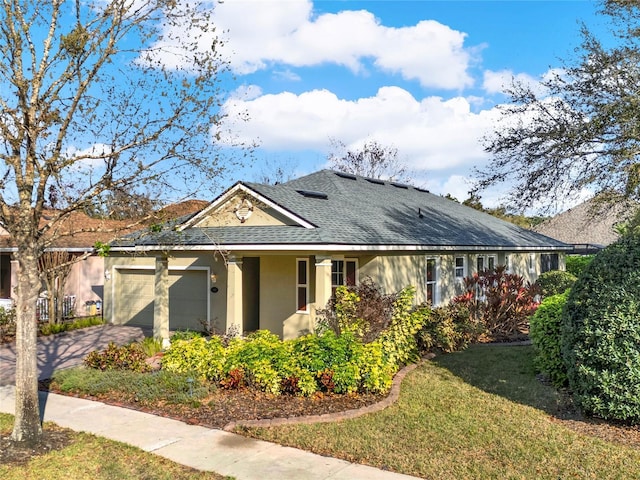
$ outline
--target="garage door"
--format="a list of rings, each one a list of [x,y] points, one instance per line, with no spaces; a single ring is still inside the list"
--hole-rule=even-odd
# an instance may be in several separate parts
[[[169,326],[170,330],[183,329],[202,330],[202,323],[207,321],[207,302],[208,298],[207,283],[207,275],[205,270],[184,270],[180,271],[170,271],[169,278]],[[154,270],[136,270],[122,269],[118,271],[119,293],[114,300],[114,316],[116,323],[153,328],[154,299]]]

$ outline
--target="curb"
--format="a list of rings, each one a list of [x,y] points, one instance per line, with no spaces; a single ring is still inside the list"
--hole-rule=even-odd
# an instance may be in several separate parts
[[[268,419],[254,420],[241,420],[231,422],[224,426],[223,430],[230,432],[239,427],[267,427],[297,424],[309,424],[333,422],[356,418],[363,415],[380,411],[395,403],[399,397],[402,382],[406,375],[419,366],[424,360],[417,363],[406,366],[396,373],[392,382],[392,386],[388,395],[383,399],[376,403],[359,408],[333,413],[295,417],[284,417]]]

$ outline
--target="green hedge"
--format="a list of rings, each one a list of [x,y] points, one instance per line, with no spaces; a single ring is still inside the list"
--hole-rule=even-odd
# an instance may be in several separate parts
[[[536,354],[534,362],[537,369],[548,376],[551,383],[558,387],[567,386],[567,371],[562,357],[561,346],[561,328],[563,311],[567,301],[568,292],[547,297],[543,300],[530,321],[530,337]]]
[[[547,297],[564,293],[566,290],[571,288],[577,279],[576,276],[566,271],[552,270],[541,274],[536,281],[535,284],[539,290],[542,297]]]
[[[394,298],[390,323],[373,342],[365,343],[362,339],[363,323],[358,319],[343,320],[343,327],[340,335],[331,329],[325,329],[317,334],[310,334],[293,340],[281,341],[276,335],[264,330],[256,332],[245,338],[233,338],[225,348],[218,336],[211,339],[197,338],[175,341],[163,356],[162,369],[187,374],[217,382],[224,388],[234,388],[247,385],[275,394],[292,393],[299,395],[310,395],[317,391],[329,391],[337,393],[369,392],[382,393],[389,391],[393,376],[400,367],[418,358],[416,335],[431,311],[427,308],[413,308],[414,288],[407,288],[397,294]],[[347,312],[355,312],[359,296],[349,294],[345,287],[340,287],[336,298],[340,299],[335,306],[340,316],[344,318]]]
[[[576,402],[585,413],[608,419],[616,419],[636,423],[640,422],[640,236],[628,236],[611,245],[599,253],[585,269],[570,292],[562,322],[562,350],[570,386]]]

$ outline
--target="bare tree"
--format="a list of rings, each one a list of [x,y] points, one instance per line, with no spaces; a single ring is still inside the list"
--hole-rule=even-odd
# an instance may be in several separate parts
[[[516,84],[510,89],[511,103],[502,107],[502,117],[491,135],[486,138],[486,150],[494,155],[487,167],[478,172],[480,190],[501,183],[512,185],[508,206],[519,209],[553,203],[589,190],[602,202],[612,204],[625,199],[640,199],[640,118],[637,113],[640,103],[640,3],[628,0],[601,0],[601,13],[612,19],[613,35],[618,41],[607,47],[583,26],[581,46],[576,51],[577,56],[534,88],[529,85]]]
[[[214,183],[227,164],[219,164],[216,143],[220,123],[221,81],[227,69],[216,53],[218,42],[210,19],[211,3],[192,0],[90,0],[86,2],[61,0],[5,0],[0,8],[0,142],[0,220],[15,242],[18,270],[16,294],[17,316],[16,410],[12,439],[19,442],[38,442],[42,437],[38,398],[36,350],[37,330],[35,310],[41,283],[37,261],[62,231],[70,236],[69,225],[59,228],[75,211],[84,211],[94,198],[124,189],[135,193],[141,186],[167,195],[188,194]],[[46,202],[58,205],[51,217],[42,222]],[[87,231],[89,227],[78,226],[78,231]]]
[[[330,142],[332,150],[328,158],[331,167],[336,170],[372,178],[409,183],[411,180],[406,165],[402,163],[398,157],[398,148],[391,146],[385,146],[374,140],[366,141],[361,150],[349,150],[343,141],[331,138]]]
[[[57,323],[61,323],[63,315],[63,307],[64,291],[66,283],[74,263],[74,257],[78,256],[64,250],[48,250],[43,252],[38,260],[38,266],[44,283],[47,289],[48,317],[49,324]]]

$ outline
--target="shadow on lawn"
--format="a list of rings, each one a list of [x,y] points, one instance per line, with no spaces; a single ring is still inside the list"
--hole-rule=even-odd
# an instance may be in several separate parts
[[[492,344],[490,345],[473,345],[464,351],[438,356],[431,361],[435,364],[446,369],[469,384],[474,386],[488,393],[494,394],[515,402],[542,410],[551,415],[565,417],[575,414],[567,395],[542,382],[536,374],[533,364],[534,353],[532,346],[520,346]]]

